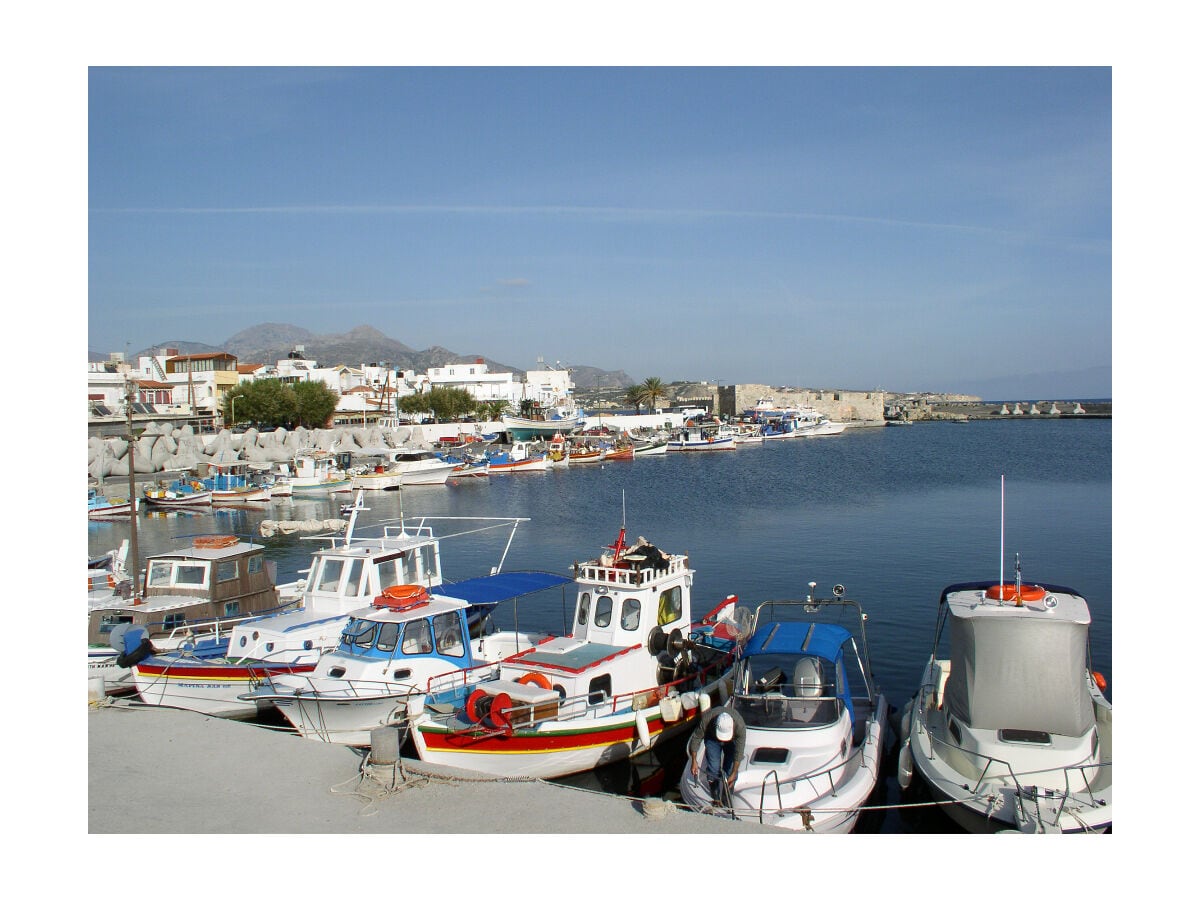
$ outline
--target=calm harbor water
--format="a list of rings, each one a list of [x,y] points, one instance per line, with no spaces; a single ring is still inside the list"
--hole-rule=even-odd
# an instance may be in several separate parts
[[[568,574],[572,563],[589,557],[614,540],[624,518],[630,540],[641,535],[669,552],[688,552],[695,574],[693,609],[700,615],[730,592],[751,608],[765,599],[802,598],[812,580],[823,597],[839,582],[867,613],[872,665],[891,704],[899,708],[914,691],[931,649],[939,594],[951,582],[999,577],[1001,561],[1001,475],[1005,480],[1004,577],[1011,580],[1013,554],[1020,553],[1023,580],[1073,586],[1092,606],[1092,662],[1112,686],[1112,420],[1008,420],[918,424],[911,427],[852,429],[837,437],[775,441],[712,454],[681,453],[610,463],[367,494],[360,526],[404,516],[526,516],[508,553],[505,569],[539,569]],[[277,500],[247,508],[195,513],[145,513],[138,518],[140,555],[170,548],[178,536],[218,531],[257,535],[262,519],[333,519],[350,495],[336,494],[327,500]],[[623,792],[674,787],[682,764],[682,747],[669,748],[657,759],[571,782]],[[442,551],[446,577],[456,579],[485,574],[502,553],[507,534],[499,532],[447,542]],[[901,814],[891,811],[863,818],[859,829],[892,832],[957,830],[939,813]],[[265,540],[280,582],[293,580],[308,563],[313,544],[294,534]],[[520,607],[520,626],[562,629],[561,597],[535,597]],[[128,532],[125,524],[89,523],[89,554],[98,555],[117,545]],[[897,803],[894,776],[881,789],[878,804]]]

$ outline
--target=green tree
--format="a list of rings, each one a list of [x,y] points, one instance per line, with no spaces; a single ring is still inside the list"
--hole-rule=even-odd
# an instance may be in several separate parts
[[[267,427],[289,426],[297,419],[297,399],[293,389],[277,379],[262,379],[251,382],[240,384],[227,395],[226,401],[227,421],[232,421],[235,413],[237,422],[255,422]]]
[[[311,428],[327,427],[337,405],[339,395],[322,382],[316,381],[297,382],[293,387],[296,403],[296,414],[295,425]]]
[[[653,411],[658,408],[658,401],[666,399],[668,395],[666,387],[660,378],[655,377],[650,377],[645,380],[640,387],[642,394],[642,402],[646,405],[649,410]]]
[[[411,414],[431,412],[436,422],[451,421],[471,414],[475,409],[477,402],[468,391],[458,388],[433,388],[428,393],[416,394],[401,398],[398,403],[400,411]]]
[[[635,406],[635,412],[640,413],[641,406],[646,400],[645,388],[644,385],[634,385],[627,390],[624,396],[624,402]]]
[[[476,406],[475,414],[480,420],[487,421],[499,421],[501,416],[509,410],[510,406],[509,402],[504,400],[492,400],[488,401],[480,401]]]

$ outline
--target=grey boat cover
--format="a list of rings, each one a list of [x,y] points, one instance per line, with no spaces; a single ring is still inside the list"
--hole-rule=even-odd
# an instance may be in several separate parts
[[[1095,723],[1094,711],[1087,686],[1088,628],[1083,622],[1040,620],[1018,614],[1013,616],[950,616],[951,671],[946,684],[944,704],[949,712],[969,727],[980,729],[1021,729],[1081,738]]]

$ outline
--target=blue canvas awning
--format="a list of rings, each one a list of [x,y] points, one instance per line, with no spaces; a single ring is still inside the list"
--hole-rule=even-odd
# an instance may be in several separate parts
[[[761,653],[808,654],[819,656],[832,661],[837,659],[842,645],[850,637],[850,633],[840,625],[826,623],[778,622],[761,626],[749,640],[743,652],[747,656]]]
[[[544,572],[526,571],[500,573],[452,583],[445,583],[431,590],[434,594],[463,600],[475,606],[494,605],[504,600],[514,599],[549,588],[573,582],[571,578]]]

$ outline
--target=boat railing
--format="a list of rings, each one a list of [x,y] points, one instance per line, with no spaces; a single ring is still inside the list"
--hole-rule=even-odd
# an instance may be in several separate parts
[[[979,776],[969,791],[978,797],[991,772],[991,781],[1003,783],[1005,778],[1009,779],[1014,789],[1015,801],[1024,815],[1030,815],[1025,804],[1027,799],[1033,799],[1036,808],[1034,816],[1038,821],[1042,821],[1037,801],[1039,794],[1039,786],[1022,784],[1021,778],[1056,773],[1062,774],[1064,789],[1040,788],[1041,796],[1049,800],[1059,796],[1059,804],[1051,824],[1057,825],[1068,800],[1074,797],[1083,803],[1083,795],[1087,796],[1087,804],[1093,808],[1103,805],[1103,801],[1097,799],[1091,785],[1093,779],[1102,769],[1111,768],[1111,762],[1080,763],[1064,766],[1053,766],[1042,769],[1022,771],[1018,776],[1008,761],[952,744],[935,735],[926,728],[926,734],[930,742],[930,756],[932,760],[934,744],[940,744],[948,750],[973,758],[974,765],[978,768],[982,762]],[[1083,789],[1076,791],[1071,789],[1070,772],[1078,772],[1083,782]],[[1087,772],[1092,771],[1092,779],[1088,778]]]
[[[773,780],[775,786],[777,799],[777,808],[782,809],[783,803],[782,804],[781,787],[777,769],[772,769],[764,778],[760,788],[760,799],[758,811],[758,820],[761,825],[764,821],[764,815],[766,792],[769,782]]]

